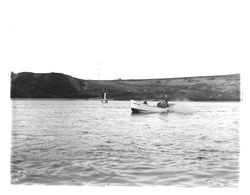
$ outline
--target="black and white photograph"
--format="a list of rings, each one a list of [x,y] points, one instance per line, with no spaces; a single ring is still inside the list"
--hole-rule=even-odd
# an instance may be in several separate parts
[[[152,185],[209,186],[237,186],[239,178],[239,112],[240,90],[240,78],[238,74],[233,75],[163,79],[109,80],[84,80],[57,73],[32,73],[24,72],[11,74],[11,91],[13,120],[12,133],[11,175],[13,184],[61,184],[80,185],[84,184],[107,185]]]
[[[163,187],[167,191],[169,187],[189,189],[197,188],[238,190],[244,178],[242,169],[247,161],[241,160],[244,155],[244,145],[240,143],[248,137],[240,135],[247,130],[242,121],[244,102],[247,98],[244,88],[246,59],[249,51],[249,6],[242,1],[195,1],[142,1],[138,0],[130,1],[97,0],[89,1],[32,1],[1,1],[1,62],[5,66],[4,77],[8,79],[4,96],[8,99],[6,118],[9,112],[10,121],[1,118],[8,125],[3,128],[9,137],[3,138],[7,144],[4,148],[8,150],[3,160],[8,164],[6,178],[10,187],[53,186],[59,188],[63,186],[76,187],[132,187]]]

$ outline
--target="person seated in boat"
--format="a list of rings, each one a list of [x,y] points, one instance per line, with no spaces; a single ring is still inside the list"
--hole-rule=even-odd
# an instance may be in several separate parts
[[[168,103],[168,98],[166,94],[164,97],[164,100],[161,100],[161,101],[157,103],[157,107],[165,108],[169,106]]]
[[[146,100],[145,101],[144,99],[143,104],[148,104]]]

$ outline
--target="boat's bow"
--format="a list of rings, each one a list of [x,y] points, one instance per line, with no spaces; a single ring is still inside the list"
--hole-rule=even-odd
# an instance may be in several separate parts
[[[131,100],[131,109],[133,113],[136,113],[147,112],[148,109],[145,108],[145,106],[143,106],[143,104],[137,101]]]

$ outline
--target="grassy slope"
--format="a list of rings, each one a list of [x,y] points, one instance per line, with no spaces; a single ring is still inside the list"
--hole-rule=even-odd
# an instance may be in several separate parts
[[[11,97],[14,98],[96,98],[100,97],[104,91],[107,91],[109,98],[116,99],[125,100],[133,98],[134,99],[160,99],[164,94],[168,94],[171,100],[184,100],[186,99],[196,101],[236,101],[240,100],[240,75],[238,74],[217,76],[197,77],[170,78],[168,79],[153,79],[131,80],[111,80],[107,81],[99,80],[84,80],[75,78],[67,75],[56,73],[46,73],[42,74],[30,73],[20,73],[18,74],[12,74],[11,91]]]

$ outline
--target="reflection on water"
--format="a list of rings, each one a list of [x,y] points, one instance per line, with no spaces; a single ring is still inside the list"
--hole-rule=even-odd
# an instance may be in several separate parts
[[[12,148],[11,167],[12,183],[17,184],[23,183],[30,184],[105,185],[163,185],[186,186],[227,186],[232,187],[237,186],[239,177],[239,103],[183,102],[177,102],[173,112],[162,114],[131,114],[128,101],[111,101],[107,104],[102,104],[98,101],[74,100],[13,100]]]

